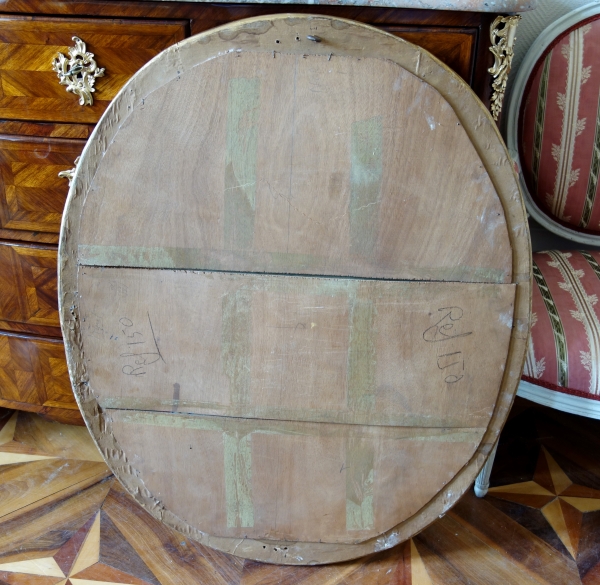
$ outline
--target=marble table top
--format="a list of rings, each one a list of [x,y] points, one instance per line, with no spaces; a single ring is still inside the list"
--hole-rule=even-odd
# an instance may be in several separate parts
[[[288,4],[318,4],[383,7],[418,9],[460,11],[487,12],[501,14],[530,11],[537,6],[538,0],[241,0],[243,3]],[[228,3],[240,3],[240,0],[220,0],[218,1]],[[215,0],[186,0],[194,2],[207,2]]]

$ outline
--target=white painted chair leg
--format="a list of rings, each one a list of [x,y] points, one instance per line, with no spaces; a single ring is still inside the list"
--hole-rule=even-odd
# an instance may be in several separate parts
[[[474,489],[475,495],[480,498],[484,497],[487,494],[489,486],[489,481],[496,453],[498,443],[497,441],[480,473],[475,480]]]

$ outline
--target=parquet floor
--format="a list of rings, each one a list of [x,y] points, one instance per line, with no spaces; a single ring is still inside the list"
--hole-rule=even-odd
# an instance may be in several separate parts
[[[84,429],[47,422],[33,414],[0,410],[0,585],[103,585],[114,583],[137,585],[342,585],[530,585],[600,585],[600,422],[552,411],[518,399],[503,434],[492,477],[493,488],[483,501],[468,492],[453,510],[409,542],[388,551],[358,561],[322,567],[282,567],[245,561],[206,548],[161,525],[133,502],[111,475]]]

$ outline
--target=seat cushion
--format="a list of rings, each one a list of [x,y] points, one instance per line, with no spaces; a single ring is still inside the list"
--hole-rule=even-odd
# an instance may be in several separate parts
[[[533,68],[525,89],[521,104],[518,143],[522,171],[529,192],[539,208],[553,219],[571,229],[600,235],[600,196],[597,191],[600,165],[600,14],[581,22],[561,34],[552,42]]]
[[[525,380],[551,389],[600,401],[600,305],[597,301],[600,296],[600,252],[571,252],[547,251],[533,254],[532,321],[531,334],[523,376]]]

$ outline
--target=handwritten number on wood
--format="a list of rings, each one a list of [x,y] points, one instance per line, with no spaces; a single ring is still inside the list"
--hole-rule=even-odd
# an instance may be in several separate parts
[[[459,376],[454,375],[450,375],[445,378],[445,382],[449,384],[451,384],[455,383],[459,381],[463,378],[463,375]]]
[[[464,312],[462,308],[456,306],[439,308],[437,313],[442,313],[442,317],[433,325],[423,332],[423,339],[429,343],[440,343],[472,335],[472,331],[460,333],[457,329],[458,322],[462,319]],[[453,372],[457,372],[457,367],[461,367],[459,371],[464,372],[465,366],[464,360],[462,357],[462,351],[451,351],[437,356],[437,366],[439,370],[443,371],[449,368],[454,368]],[[448,384],[454,384],[460,381],[464,376],[462,373],[452,373],[445,376],[444,381]]]
[[[446,307],[438,309],[438,312],[444,312],[443,317],[435,324],[424,331],[423,335],[423,339],[428,342],[434,343],[441,342],[460,337],[464,337],[472,334],[472,332],[458,333],[454,332],[455,323],[462,318],[464,313],[461,307]]]
[[[150,318],[148,313],[148,321],[153,338],[154,350],[138,352],[130,351],[120,354],[120,358],[132,358],[127,360],[128,363],[122,367],[122,373],[129,376],[142,376],[147,373],[146,366],[151,365],[161,360],[165,361],[159,349]],[[127,346],[146,344],[146,339],[143,334],[138,331],[130,331],[134,326],[133,321],[126,317],[121,317],[118,322],[125,328],[121,330],[126,339],[133,340],[127,342]]]

